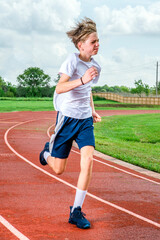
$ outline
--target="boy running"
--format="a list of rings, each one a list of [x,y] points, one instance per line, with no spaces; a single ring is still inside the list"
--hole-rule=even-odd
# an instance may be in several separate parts
[[[43,150],[40,154],[40,161],[42,165],[48,164],[56,174],[61,174],[64,172],[69,154],[71,149],[73,140],[75,140],[79,147],[81,156],[80,165],[81,168],[78,180],[74,204],[70,209],[69,223],[77,225],[80,228],[85,229],[90,227],[90,222],[84,217],[84,213],[81,210],[87,191],[90,181],[92,172],[93,158],[95,143],[93,122],[97,122],[101,121],[101,117],[95,112],[93,100],[92,98],[91,87],[93,83],[97,83],[101,69],[97,62],[91,56],[98,54],[99,45],[99,41],[96,28],[96,24],[89,18],[84,18],[80,23],[79,21],[72,30],[67,32],[68,37],[71,39],[75,46],[80,51],[77,53],[71,54],[61,66],[59,71],[60,79],[56,87],[54,98],[54,105],[57,112],[57,118],[55,132],[51,137],[50,142],[47,142]]]

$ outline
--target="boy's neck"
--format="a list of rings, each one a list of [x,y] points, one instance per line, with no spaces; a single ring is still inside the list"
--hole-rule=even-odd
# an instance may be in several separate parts
[[[79,57],[82,61],[89,62],[91,61],[91,56],[87,56],[81,53],[80,52]]]

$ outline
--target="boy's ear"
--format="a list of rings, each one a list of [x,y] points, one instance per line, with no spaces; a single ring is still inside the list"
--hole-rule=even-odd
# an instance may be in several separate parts
[[[78,49],[81,50],[82,44],[82,42],[80,40],[77,45]]]

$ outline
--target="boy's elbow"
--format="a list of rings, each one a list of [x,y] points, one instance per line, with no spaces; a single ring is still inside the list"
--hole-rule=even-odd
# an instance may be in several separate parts
[[[57,94],[60,94],[61,92],[59,87],[57,86],[59,85],[57,85],[55,90]]]

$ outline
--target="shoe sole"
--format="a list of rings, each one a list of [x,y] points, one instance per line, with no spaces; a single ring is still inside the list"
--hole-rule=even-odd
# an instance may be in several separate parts
[[[72,220],[67,221],[71,224],[73,224],[77,226],[78,228],[83,229],[87,229],[91,227],[89,226],[91,225],[87,224],[83,226],[78,225],[77,223],[72,221]]]
[[[43,166],[47,165],[47,163],[43,156],[44,152],[48,150],[45,149],[49,147],[48,145],[49,145],[48,141],[45,145],[44,150],[40,153],[39,158],[40,162]]]
[[[39,161],[40,159],[40,163],[44,166],[48,164],[47,163],[43,156],[44,152],[44,149],[40,154]]]

